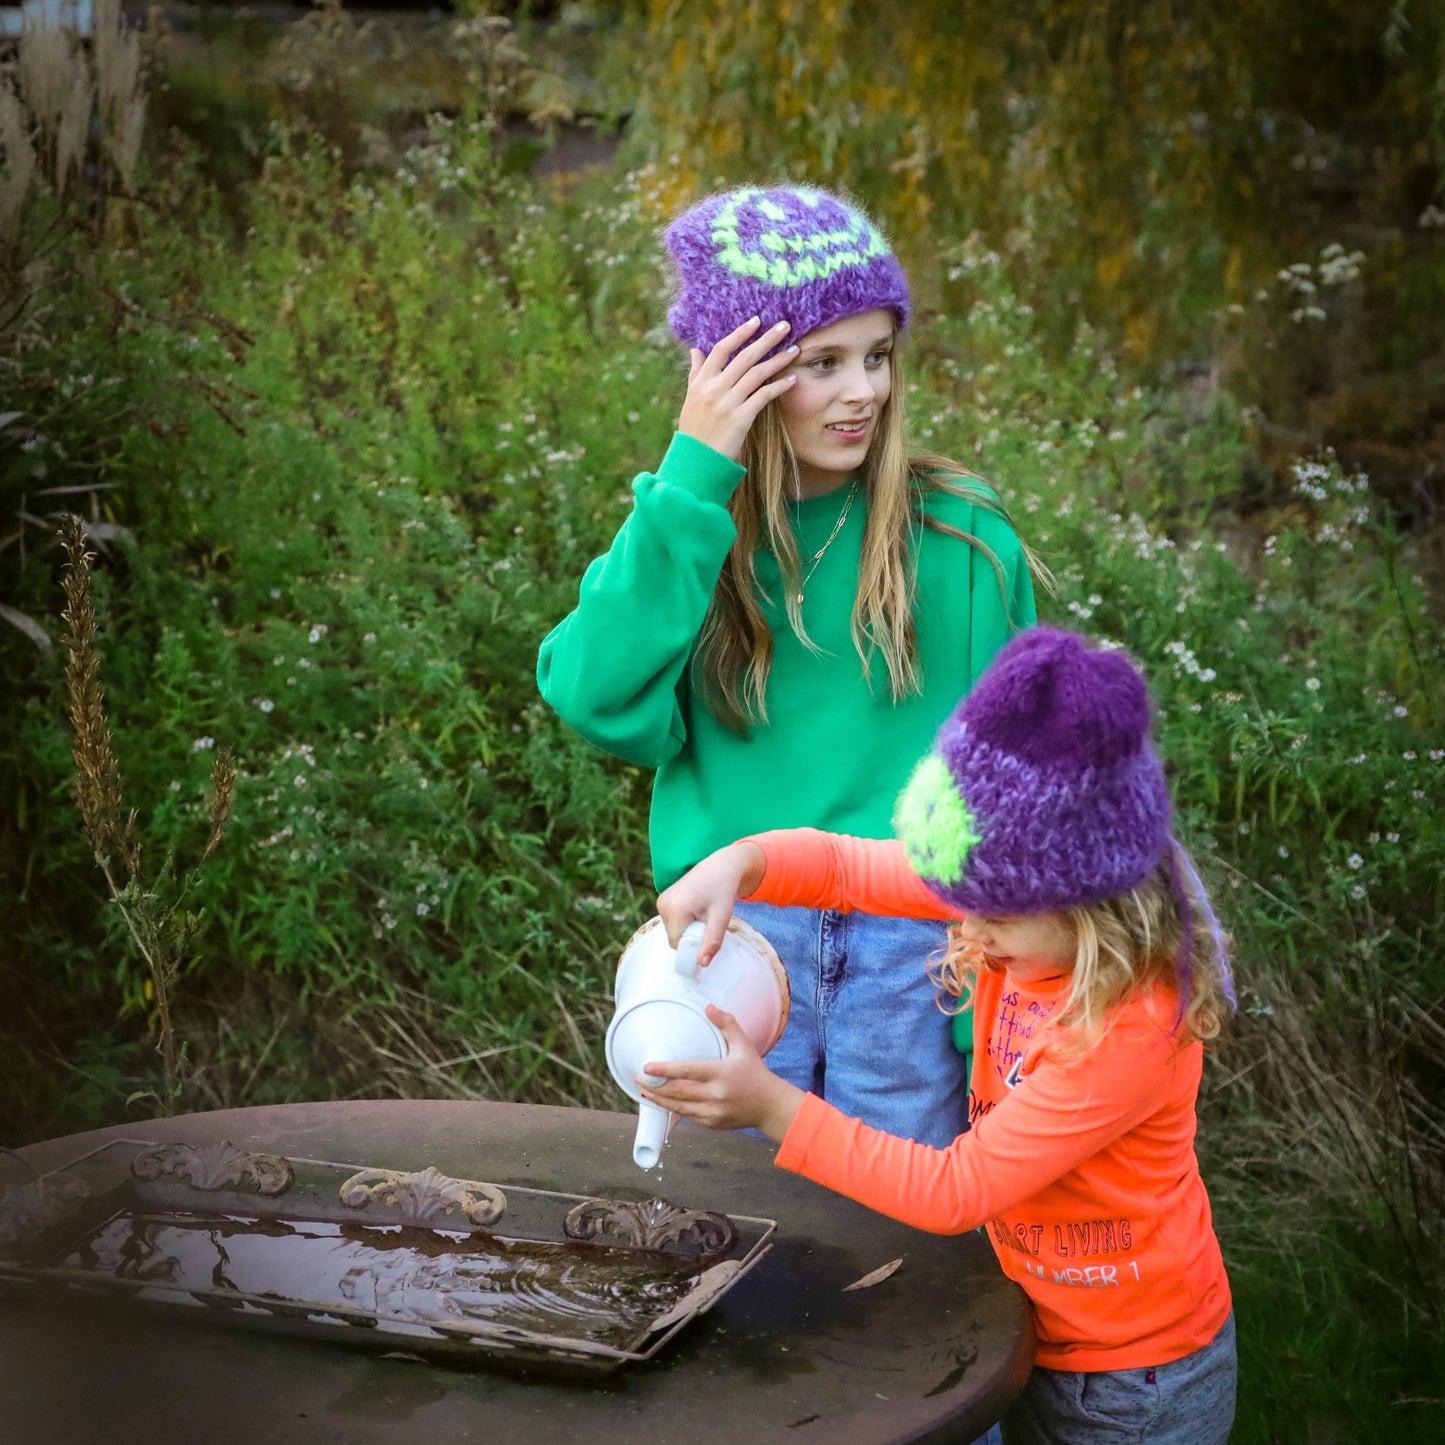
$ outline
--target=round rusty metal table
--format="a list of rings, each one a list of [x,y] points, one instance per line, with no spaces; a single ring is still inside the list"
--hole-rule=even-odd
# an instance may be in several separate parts
[[[630,1159],[634,1120],[628,1115],[535,1106],[443,1101],[366,1101],[273,1106],[184,1116],[35,1144],[21,1153],[43,1172],[114,1135],[201,1144],[226,1139],[247,1149],[368,1163],[618,1199],[642,1199],[658,1193],[681,1205],[777,1220],[772,1252],[651,1361],[627,1365],[595,1384],[553,1381],[390,1358],[362,1348],[277,1337],[155,1312],[89,1315],[72,1302],[0,1299],[0,1416],[5,1440],[50,1445],[153,1445],[157,1439],[398,1445],[404,1442],[650,1442],[787,1442],[791,1445],[973,1440],[998,1418],[1026,1380],[1035,1345],[1023,1292],[1003,1277],[983,1236],[936,1237],[899,1225],[773,1166],[773,1147],[758,1139],[679,1126],[665,1152],[663,1177],[642,1174]],[[884,1282],[853,1292],[844,1287],[900,1255],[904,1263]]]

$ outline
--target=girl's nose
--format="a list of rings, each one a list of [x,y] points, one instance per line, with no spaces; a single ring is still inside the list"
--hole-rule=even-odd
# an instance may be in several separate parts
[[[871,378],[863,364],[847,367],[843,376],[842,400],[868,403],[873,400],[874,392]]]
[[[959,931],[962,938],[967,942],[987,950],[991,945],[991,936],[988,930],[965,918],[959,925]]]

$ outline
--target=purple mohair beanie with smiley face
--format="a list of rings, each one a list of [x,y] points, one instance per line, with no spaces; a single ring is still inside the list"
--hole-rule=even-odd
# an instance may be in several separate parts
[[[862,211],[826,192],[799,185],[767,188],[745,187],[706,198],[682,214],[664,231],[664,241],[676,269],[678,286],[667,320],[678,339],[707,353],[723,338],[756,314],[763,330],[782,320],[789,321],[791,341],[847,317],[876,309],[891,310],[900,330],[909,324],[910,302],[906,275],[880,230]]]
[[[1171,806],[1163,768],[1150,740],[1150,709],[1145,681],[1123,654],[1093,647],[1077,635],[1039,625],[1008,643],[939,732],[934,749],[919,765],[899,802],[894,822],[914,868],[935,893],[963,911],[1013,916],[1095,904],[1144,882],[1171,844]]]

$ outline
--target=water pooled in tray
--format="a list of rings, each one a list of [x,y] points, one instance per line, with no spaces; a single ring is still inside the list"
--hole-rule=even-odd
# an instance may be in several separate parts
[[[487,1324],[625,1348],[652,1322],[687,1295],[706,1266],[699,1258],[578,1243],[540,1242],[402,1226],[154,1212],[117,1215],[53,1262],[57,1267],[179,1289],[215,1290],[353,1308],[429,1325]]]

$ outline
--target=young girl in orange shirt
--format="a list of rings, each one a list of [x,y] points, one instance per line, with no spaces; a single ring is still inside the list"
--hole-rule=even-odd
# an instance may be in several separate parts
[[[1073,634],[1037,626],[1009,643],[943,728],[897,804],[897,842],[857,839],[802,829],[765,833],[713,853],[659,897],[659,910],[673,939],[696,918],[708,927],[702,958],[712,957],[737,898],[953,921],[938,980],[951,995],[974,1001],[973,1130],[938,1149],[873,1130],[771,1073],[725,1013],[710,1011],[730,1044],[723,1061],[645,1065],[667,1082],[643,1091],[655,1103],[712,1127],[757,1127],[781,1145],[775,1162],[894,1217],[936,1233],[986,1227],[1003,1269],[1033,1300],[1039,1342],[1035,1372],[1004,1423],[1006,1441],[1083,1445],[1132,1439],[1158,1445],[1224,1445],[1233,1419],[1236,1370],[1231,1296],[1193,1146],[1203,1049],[1235,1001],[1221,931],[1188,856],[1173,838],[1164,772],[1151,743],[1145,681],[1122,653],[1092,647]]]

